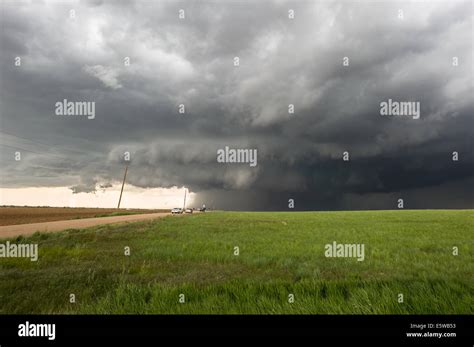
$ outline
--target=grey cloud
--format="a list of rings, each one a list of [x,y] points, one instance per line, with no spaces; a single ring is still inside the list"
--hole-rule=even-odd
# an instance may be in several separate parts
[[[377,208],[403,191],[439,199],[441,207],[472,207],[469,191],[455,182],[471,182],[474,166],[472,151],[473,108],[472,91],[472,30],[471,5],[469,1],[400,3],[308,2],[267,1],[260,3],[120,2],[92,1],[75,5],[77,17],[72,21],[68,16],[69,7],[62,5],[4,5],[4,29],[1,36],[2,130],[24,138],[51,144],[50,148],[39,146],[35,160],[25,160],[20,168],[11,161],[13,148],[2,146],[2,186],[68,185],[76,192],[94,190],[96,185],[120,181],[123,173],[123,151],[132,152],[128,182],[140,187],[162,187],[185,186],[198,193],[198,200],[212,200],[215,207],[243,209],[286,209],[289,196],[297,197],[299,209]],[[227,146],[258,149],[258,166],[254,169],[240,165],[221,165],[216,162],[216,149]],[[379,103],[389,99],[421,102],[422,116],[417,121],[379,116]],[[64,99],[96,102],[96,120],[53,117],[54,103]],[[288,8],[295,8],[296,18],[292,22],[286,18]],[[413,198],[413,208],[423,208],[427,202]],[[450,159],[452,151],[459,151],[461,160],[455,163]],[[346,163],[341,160],[343,151],[350,151],[351,161]],[[17,56],[22,56],[22,68],[15,67],[12,60]],[[186,9],[186,20],[180,21],[177,15],[180,8]],[[27,140],[17,138],[12,147],[28,144]],[[240,67],[232,67],[233,56],[240,56]],[[452,67],[452,56],[459,56],[460,66]],[[345,55],[351,60],[348,68],[341,65]],[[187,114],[179,114],[177,108],[183,102]],[[295,115],[288,114],[289,103],[295,104]],[[404,10],[404,20],[396,18],[400,7]],[[131,66],[124,66],[124,57],[130,57]],[[457,194],[438,187],[451,187]],[[7,145],[15,139],[4,137]]]

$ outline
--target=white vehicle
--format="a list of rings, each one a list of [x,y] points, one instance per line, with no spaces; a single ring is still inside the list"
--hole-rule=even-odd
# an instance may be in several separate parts
[[[180,208],[173,208],[171,211],[172,214],[182,214],[183,212],[184,211]]]
[[[191,208],[187,208],[185,211],[185,213],[193,213],[193,209]]]

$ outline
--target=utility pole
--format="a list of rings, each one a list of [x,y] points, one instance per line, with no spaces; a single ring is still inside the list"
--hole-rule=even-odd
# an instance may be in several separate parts
[[[185,211],[186,207],[185,208],[186,204],[186,188],[183,189],[185,189],[184,202],[183,207],[183,211]]]
[[[128,169],[128,165],[126,165],[123,181],[120,194],[119,200],[117,208],[118,210],[120,207],[120,205],[123,191],[125,182]]]

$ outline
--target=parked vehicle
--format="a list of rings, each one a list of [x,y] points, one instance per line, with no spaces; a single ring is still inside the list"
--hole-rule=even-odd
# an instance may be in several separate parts
[[[183,213],[183,209],[181,208],[173,208],[171,211],[172,214],[181,214]]]
[[[188,207],[185,211],[185,213],[193,213],[193,209],[189,208]]]

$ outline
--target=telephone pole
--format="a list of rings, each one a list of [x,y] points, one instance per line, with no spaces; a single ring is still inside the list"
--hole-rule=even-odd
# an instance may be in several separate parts
[[[184,202],[183,207],[183,211],[185,211],[186,207],[185,208],[186,204],[186,188],[183,189],[185,189]]]
[[[123,191],[125,182],[128,169],[128,165],[126,165],[123,181],[120,194],[119,200],[117,208],[118,210],[120,207],[120,205]]]

